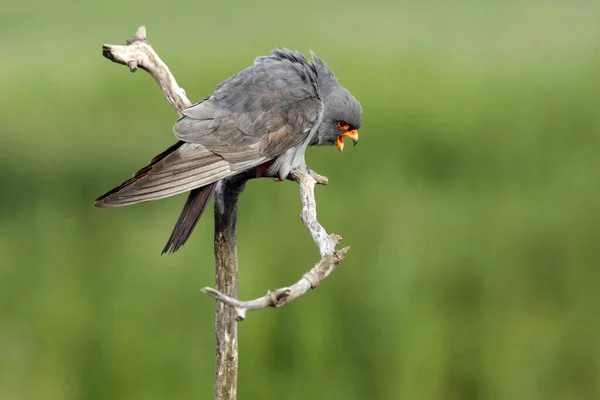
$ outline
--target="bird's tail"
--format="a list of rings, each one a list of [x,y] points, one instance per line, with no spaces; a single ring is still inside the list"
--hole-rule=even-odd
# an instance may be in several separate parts
[[[161,254],[176,252],[179,248],[185,244],[214,194],[216,183],[214,183],[203,187],[194,189],[190,193],[188,197],[181,213],[165,246]]]
[[[178,250],[188,239],[213,195],[217,181],[231,174],[229,164],[220,156],[199,145],[191,144],[180,141],[151,160],[149,164],[134,174],[134,176],[96,199],[95,207],[113,207],[129,205],[147,201],[156,200],[178,194],[190,190],[189,196],[162,253],[172,253]]]

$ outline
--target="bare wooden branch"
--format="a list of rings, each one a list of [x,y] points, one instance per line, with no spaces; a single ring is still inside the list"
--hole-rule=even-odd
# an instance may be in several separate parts
[[[126,46],[104,44],[102,50],[103,56],[114,62],[128,66],[131,72],[135,72],[139,68],[145,70],[151,74],[176,112],[181,116],[184,109],[192,105],[187,97],[184,89],[180,87],[169,69],[154,50],[151,45],[146,39],[146,27],[140,26],[135,35],[128,39]]]
[[[316,202],[314,192],[314,188],[316,181],[313,175],[324,181],[328,179],[315,173],[310,174],[299,170],[291,171],[290,178],[300,184],[300,195],[302,204],[301,219],[313,238],[319,249],[321,257],[334,252],[337,244],[327,233],[317,219]]]
[[[310,169],[308,169],[308,174],[315,180],[317,184],[326,185],[329,183],[328,178],[325,176],[320,175],[314,171]],[[296,180],[292,174],[291,177],[292,180]]]
[[[215,226],[214,241],[216,288],[231,298],[236,298],[238,294],[238,262],[236,245],[237,239],[237,227],[238,199],[244,188],[246,180],[227,179],[219,182],[215,191],[214,200],[214,214]],[[215,327],[216,341],[216,366],[215,399],[222,400],[235,400],[237,396],[238,360],[237,317],[234,310],[222,303],[216,302],[216,323]]]
[[[244,180],[227,180],[219,182],[215,195],[215,242],[216,282],[217,288],[230,296],[237,297],[238,277],[237,273],[238,267],[236,244],[236,229],[238,197],[244,186]],[[158,84],[167,99],[180,117],[183,110],[192,104],[187,97],[183,88],[179,87],[174,77],[167,66],[160,58],[146,39],[146,29],[142,25],[132,38],[128,39],[126,45],[103,45],[102,54],[114,62],[125,65],[133,72],[140,68],[149,72]],[[216,306],[216,376],[214,398],[218,400],[235,400],[237,393],[238,359],[237,334],[237,323],[235,314],[230,308],[219,302]]]
[[[202,292],[229,306],[235,311],[237,320],[245,320],[247,311],[262,309],[269,307],[280,307],[300,297],[312,289],[318,287],[321,281],[325,279],[344,258],[349,250],[349,246],[337,251],[335,249],[341,240],[341,237],[335,234],[329,235],[317,220],[316,205],[314,193],[314,187],[317,182],[313,175],[317,177],[321,182],[326,183],[328,179],[313,172],[309,173],[297,169],[291,173],[289,178],[299,183],[302,206],[301,217],[304,224],[309,231],[318,247],[321,254],[321,260],[309,271],[303,275],[301,279],[292,285],[267,292],[265,296],[249,301],[240,301],[218,290],[206,287],[202,289]]]

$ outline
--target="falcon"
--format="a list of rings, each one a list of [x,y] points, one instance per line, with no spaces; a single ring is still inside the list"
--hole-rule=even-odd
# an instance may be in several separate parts
[[[95,206],[103,208],[123,206],[160,199],[186,192],[190,193],[162,254],[175,252],[186,242],[211,199],[218,181],[236,175],[250,172],[257,177],[272,177],[282,181],[296,168],[306,170],[305,153],[308,146],[335,145],[342,152],[346,136],[357,144],[362,112],[360,104],[338,81],[326,63],[312,53],[312,62],[299,52],[276,49],[268,56],[258,57],[252,65],[218,85],[213,94],[185,110],[173,129],[178,142],[152,159],[148,165],[136,172],[134,176],[96,199]]]

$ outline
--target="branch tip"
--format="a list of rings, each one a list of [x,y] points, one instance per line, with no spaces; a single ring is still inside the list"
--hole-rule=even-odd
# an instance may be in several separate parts
[[[139,27],[134,36],[133,36],[126,40],[126,45],[130,45],[138,41],[146,41],[146,29],[143,25]]]
[[[317,184],[326,185],[329,183],[328,177],[320,175],[314,171],[309,169],[308,172],[309,175],[315,180]]]
[[[338,264],[343,260],[348,253],[350,249],[350,246],[346,246],[340,250],[335,251],[334,256],[335,254],[336,259],[335,263]]]
[[[335,248],[342,240],[342,237],[339,235],[334,233],[329,235],[329,239]]]

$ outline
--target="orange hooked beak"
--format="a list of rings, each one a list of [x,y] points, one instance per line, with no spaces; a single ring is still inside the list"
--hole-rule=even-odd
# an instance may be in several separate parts
[[[342,151],[344,147],[344,138],[347,137],[351,138],[355,146],[358,142],[358,130],[356,129],[352,129],[354,130],[347,131],[337,136],[336,141],[336,145],[339,151]]]

